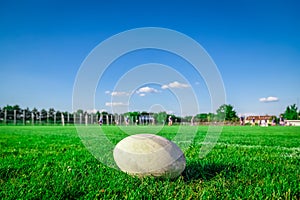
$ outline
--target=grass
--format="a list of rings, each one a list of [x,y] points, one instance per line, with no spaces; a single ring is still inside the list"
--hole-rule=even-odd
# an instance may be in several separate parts
[[[74,126],[0,126],[0,199],[300,199],[300,127],[224,127],[218,142],[211,152],[205,158],[199,159],[199,149],[207,131],[207,127],[198,127],[197,133],[190,147],[184,150],[187,161],[187,167],[180,177],[172,180],[149,178],[140,179],[108,167],[100,162],[85,148]],[[119,127],[107,127],[103,126],[102,129],[115,144],[126,136]],[[170,139],[174,137],[179,127],[164,127],[158,134]],[[138,127],[127,127],[128,131],[137,131]],[[154,131],[149,127],[144,129],[149,132]],[[101,130],[96,125],[94,129]]]

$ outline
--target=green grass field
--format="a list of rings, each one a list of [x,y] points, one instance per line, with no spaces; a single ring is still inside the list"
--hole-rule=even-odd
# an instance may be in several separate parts
[[[201,159],[199,157],[199,149],[207,131],[207,127],[199,127],[195,138],[190,148],[184,150],[187,161],[187,167],[180,177],[172,180],[149,178],[139,179],[105,166],[90,154],[81,141],[74,126],[0,126],[0,199],[118,199],[300,199],[300,127],[224,127],[217,144],[207,156]],[[118,127],[105,127],[101,127],[106,133],[110,133],[110,139],[116,143],[126,136]],[[177,126],[163,128],[158,134],[171,139],[177,131]],[[148,131],[151,134],[151,127],[147,127]],[[130,127],[133,131],[136,127]]]

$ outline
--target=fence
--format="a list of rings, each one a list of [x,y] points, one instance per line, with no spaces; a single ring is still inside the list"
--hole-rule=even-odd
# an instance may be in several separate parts
[[[103,124],[110,125],[117,124],[121,124],[125,122],[122,119],[123,116],[119,115],[115,115],[109,114],[105,115],[90,113],[70,113],[64,112],[66,113],[56,112],[32,112],[24,110],[0,110],[0,124],[5,125],[57,125],[80,124],[86,125],[93,124],[98,124],[98,120],[102,117]]]
[[[99,119],[102,118],[102,124],[107,125],[152,125],[163,124],[167,123],[167,119],[161,122],[158,121],[151,115],[128,116],[124,114],[113,114],[77,113],[59,112],[35,111],[37,112],[26,110],[0,110],[0,125],[63,125],[61,126],[75,124],[81,125],[85,125],[98,124]],[[192,122],[184,120],[176,121],[176,118],[173,125],[211,125],[211,122]],[[224,125],[238,125],[238,122],[225,122]],[[214,122],[214,125],[218,125],[218,122]]]

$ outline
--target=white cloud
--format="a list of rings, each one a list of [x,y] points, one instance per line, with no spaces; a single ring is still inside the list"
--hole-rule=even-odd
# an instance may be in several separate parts
[[[107,90],[106,92],[105,90],[105,94],[110,94],[110,91]]]
[[[263,97],[265,98],[260,98],[259,101],[262,102],[267,102],[265,103],[270,102],[275,102],[279,101],[279,98],[270,96],[271,97],[265,97],[267,98]]]
[[[115,106],[127,106],[128,104],[121,102],[106,102],[105,105],[106,106],[110,107]]]
[[[168,85],[162,85],[161,88],[164,89],[168,89],[169,88]]]
[[[174,88],[186,88],[191,87],[187,84],[183,83],[179,83],[178,81],[175,81],[168,84],[164,85],[163,84],[161,88],[163,89]]]
[[[139,93],[158,93],[159,91],[154,88],[153,88],[146,86],[147,87],[143,87],[137,90],[136,92]]]
[[[113,91],[112,93],[111,91],[111,96],[128,96],[131,94],[129,92],[117,91]]]
[[[140,93],[139,96],[143,97],[143,96],[147,95],[144,93]]]

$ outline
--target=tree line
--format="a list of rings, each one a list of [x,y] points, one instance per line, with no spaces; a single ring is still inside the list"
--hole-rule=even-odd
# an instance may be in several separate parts
[[[72,113],[65,111],[60,111],[53,108],[47,109],[49,110],[43,109],[39,110],[36,108],[31,109],[27,108],[22,108],[18,105],[8,105],[1,108],[0,106],[0,122],[5,123],[21,123],[25,124],[30,123],[61,123],[62,121],[66,123],[88,123],[97,123],[100,117],[103,118],[104,124],[115,124],[124,122],[124,118],[128,118],[132,124],[147,124],[152,123],[159,124],[163,124],[167,122],[170,117],[174,124],[181,123],[194,123],[217,122],[227,122],[234,123],[240,120],[233,106],[229,104],[223,104],[216,111],[216,113],[200,113],[193,116],[177,116],[173,114],[169,114],[164,111],[156,113],[152,113],[141,111],[128,112],[120,114],[115,114],[97,111],[96,113],[89,113],[81,109],[78,110]],[[300,114],[296,105],[294,104],[287,107],[284,113],[282,113],[278,116],[282,116],[288,120],[294,120],[299,119]]]

